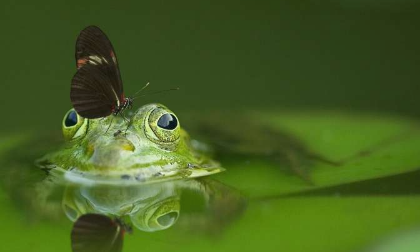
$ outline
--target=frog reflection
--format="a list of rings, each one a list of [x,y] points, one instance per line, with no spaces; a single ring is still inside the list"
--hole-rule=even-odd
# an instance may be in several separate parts
[[[160,183],[143,186],[127,186],[123,187],[113,186],[85,187],[67,187],[63,197],[62,207],[66,215],[70,220],[75,221],[81,216],[88,213],[96,213],[111,216],[116,216],[119,218],[127,220],[136,228],[140,230],[149,232],[161,230],[168,228],[175,224],[180,214],[180,191],[176,187],[175,183],[169,182],[165,183]]]
[[[94,213],[117,218],[122,220],[135,229],[148,232],[152,232],[166,229],[174,225],[180,217],[181,213],[181,196],[184,191],[191,191],[200,194],[200,197],[204,199],[205,211],[200,215],[201,222],[212,223],[208,227],[221,229],[226,225],[233,220],[240,216],[245,208],[245,199],[236,191],[214,180],[204,179],[197,179],[195,180],[183,180],[141,185],[119,186],[114,185],[84,186],[77,186],[73,185],[67,186],[64,192],[62,203],[62,207],[66,215],[70,220],[75,221],[84,214],[90,213]],[[188,214],[182,217],[184,223],[188,222]],[[196,214],[193,218],[197,218]]]

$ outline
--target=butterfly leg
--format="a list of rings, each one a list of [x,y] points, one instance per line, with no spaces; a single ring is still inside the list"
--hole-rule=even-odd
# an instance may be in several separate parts
[[[126,135],[127,131],[130,126],[130,122],[132,122],[128,119],[127,119],[124,113],[124,110],[121,114],[122,117],[127,125],[126,129],[124,131],[124,136]]]
[[[105,134],[107,133],[111,126],[113,122],[114,117],[112,116],[110,124],[108,126],[107,131],[106,129]]]

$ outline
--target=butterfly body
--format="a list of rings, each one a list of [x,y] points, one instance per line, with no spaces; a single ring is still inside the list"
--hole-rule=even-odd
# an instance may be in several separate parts
[[[112,114],[116,116],[122,112],[123,111],[127,109],[127,108],[130,109],[132,108],[133,100],[132,98],[127,97],[126,99],[124,96],[122,100],[123,102],[115,107],[112,108]]]

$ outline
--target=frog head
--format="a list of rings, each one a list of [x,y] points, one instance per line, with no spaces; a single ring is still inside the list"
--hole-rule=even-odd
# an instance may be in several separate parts
[[[208,175],[222,171],[218,164],[197,148],[197,142],[191,141],[189,135],[181,127],[180,122],[176,115],[166,107],[160,104],[149,104],[142,107],[133,113],[124,116],[112,116],[96,119],[88,119],[81,117],[73,108],[65,114],[62,124],[63,135],[66,142],[64,148],[54,153],[48,155],[43,159],[55,170],[66,171],[68,178],[77,179],[92,179],[96,181],[103,179],[110,181],[126,181],[145,182],[177,178],[197,177]]]

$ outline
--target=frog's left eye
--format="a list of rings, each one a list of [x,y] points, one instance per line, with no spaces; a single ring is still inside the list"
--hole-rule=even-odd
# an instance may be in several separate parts
[[[147,128],[152,129],[149,131],[148,129],[148,137],[153,141],[161,143],[172,143],[179,139],[180,135],[180,127],[179,122],[176,116],[168,109],[162,106],[163,107],[158,107],[153,110],[149,115]]]
[[[69,140],[77,138],[85,134],[87,128],[87,124],[88,120],[86,120],[78,115],[76,111],[74,109],[70,109],[66,114],[63,119],[62,127],[63,133],[65,140]]]

